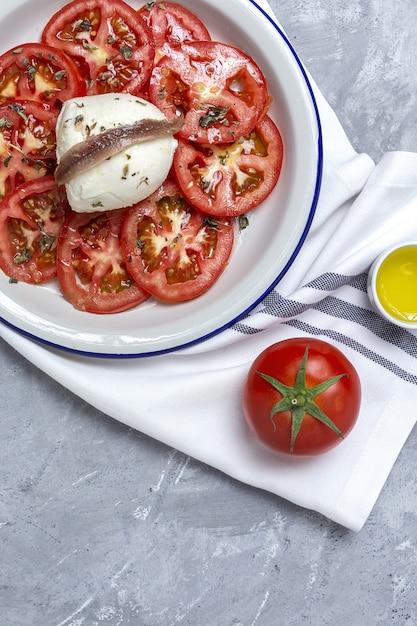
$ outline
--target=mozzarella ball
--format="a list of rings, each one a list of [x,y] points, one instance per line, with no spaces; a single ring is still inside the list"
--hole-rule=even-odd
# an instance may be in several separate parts
[[[132,145],[71,178],[65,185],[69,204],[75,212],[91,212],[112,210],[131,206],[152,194],[166,178],[170,170],[177,142],[173,136],[165,136]],[[143,99],[129,94],[108,93],[100,95],[80,97],[65,102],[58,118],[56,130],[58,163],[71,147],[105,131],[121,125],[129,125],[143,119],[164,120],[165,116],[157,107]]]

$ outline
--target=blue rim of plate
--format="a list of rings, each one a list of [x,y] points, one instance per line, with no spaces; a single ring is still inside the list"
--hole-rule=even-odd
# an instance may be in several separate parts
[[[278,275],[259,297],[254,300],[249,306],[228,322],[209,332],[195,339],[168,348],[151,351],[126,354],[122,353],[101,353],[67,347],[38,336],[18,327],[2,317],[0,319],[3,324],[27,338],[47,347],[56,349],[70,354],[96,358],[113,359],[127,359],[142,358],[168,354],[203,342],[212,337],[221,333],[249,314],[282,279],[296,259],[304,243],[311,226],[316,210],[321,188],[323,165],[323,141],[321,121],[315,96],[309,79],[302,63],[295,50],[283,31],[267,12],[253,0],[248,0],[263,16],[273,27],[286,44],[299,68],[311,98],[317,125],[317,167],[314,192],[306,224],[295,248],[287,262]]]

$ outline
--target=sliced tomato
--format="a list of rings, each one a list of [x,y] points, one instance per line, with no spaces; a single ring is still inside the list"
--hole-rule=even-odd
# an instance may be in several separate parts
[[[127,271],[121,250],[119,236],[122,222],[125,214],[124,209],[110,212],[94,213],[76,213],[71,211],[64,223],[58,245],[57,258],[57,272],[63,294],[73,305],[76,309],[93,313],[115,313],[127,310],[145,301],[150,295],[136,285]]]
[[[11,100],[20,99],[44,102],[50,105],[56,105],[58,109],[65,100],[85,94],[85,86],[77,67],[69,57],[55,48],[39,43],[25,43],[8,51],[0,56],[0,102],[7,102]]]
[[[166,45],[175,46],[185,42],[202,40],[207,41],[211,41],[211,36],[205,25],[193,12],[178,4],[171,2],[147,2],[138,12],[141,19],[143,19],[150,30],[152,38],[152,43],[155,48],[157,61],[164,55],[164,49]]]
[[[251,131],[259,119],[267,104],[268,98],[267,87],[264,76],[254,60],[236,48],[222,43],[202,41],[183,43],[180,47],[172,47],[166,50],[164,56],[155,66],[151,75],[149,91],[151,101],[162,110],[167,117],[172,118],[180,112],[185,115],[184,125],[178,136],[186,140],[202,143],[230,143]]]
[[[52,176],[48,176],[25,183],[14,190],[0,203],[0,265],[4,272],[14,280],[30,283],[41,283],[56,277],[56,252],[59,232],[69,208],[65,195],[57,186]]]
[[[248,212],[260,204],[270,193],[278,181],[283,157],[283,145],[279,130],[269,117],[265,116],[253,131],[231,144],[193,144],[180,141],[174,157],[174,170],[181,190],[188,202],[207,214],[234,216]]]
[[[112,92],[127,92],[137,95],[149,79],[154,57],[149,30],[143,20],[139,19],[136,11],[122,0],[73,0],[54,14],[44,28],[42,35],[42,42],[62,50],[73,59],[78,66],[87,86],[88,95]]]
[[[225,267],[233,247],[234,231],[232,221],[226,219],[212,220],[189,205],[184,199],[175,182],[167,180],[152,196],[128,209],[121,233],[121,243],[125,259],[130,272],[136,283],[160,300],[175,302],[189,300],[202,294],[215,282]]]
[[[21,101],[14,101],[0,106],[0,201],[4,198],[11,190],[26,181],[38,178],[53,173],[56,165],[56,139],[55,128],[58,112],[49,106],[39,102]]]

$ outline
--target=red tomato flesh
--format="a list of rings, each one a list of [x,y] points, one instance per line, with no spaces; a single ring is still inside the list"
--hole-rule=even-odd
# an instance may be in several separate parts
[[[56,139],[55,128],[58,112],[46,105],[39,102],[23,101],[13,101],[0,106],[0,201],[13,189],[26,181],[52,174],[56,165]]]
[[[0,56],[0,102],[6,102],[17,99],[37,101],[60,107],[64,101],[85,94],[85,86],[77,67],[71,59],[57,48],[39,43],[26,43],[10,50]]]
[[[259,119],[267,104],[268,96],[265,78],[254,60],[241,51],[230,45],[209,41],[185,42],[179,47],[171,47],[153,69],[150,81],[149,90],[151,100],[169,119],[180,112],[185,115],[184,126],[177,135],[183,139],[201,143],[231,143],[251,131]]]
[[[233,223],[226,219],[212,221],[186,202],[175,182],[168,180],[151,196],[128,210],[121,234],[123,252],[130,273],[139,285],[160,300],[174,302],[189,300],[202,294],[215,282],[225,267],[232,249],[234,237]]]
[[[106,213],[81,213],[70,212],[62,228],[58,246],[57,273],[63,294],[77,309],[93,313],[115,313],[127,310],[145,301],[150,295],[135,284],[128,272],[121,251],[119,235],[125,213],[123,209]]]
[[[0,266],[6,274],[14,280],[30,283],[41,283],[56,277],[56,254],[59,232],[69,208],[65,195],[57,188],[54,178],[50,176],[37,179],[23,184],[10,193],[0,204]]]
[[[74,0],[55,13],[46,25],[42,34],[42,41],[63,51],[75,61],[85,81],[88,95],[112,92],[126,92],[137,95],[148,81],[152,67],[154,55],[149,29],[133,8],[122,0]]]
[[[171,46],[176,46],[185,42],[201,40],[210,42],[211,38],[209,32],[204,24],[193,12],[178,4],[171,2],[156,2],[145,4],[137,13],[149,28],[152,39],[152,45],[155,47],[156,61],[163,56],[166,45]]]
[[[202,211],[212,215],[236,216],[248,212],[260,204],[271,192],[277,183],[281,169],[283,156],[283,146],[281,136],[275,123],[266,115],[261,122],[249,133],[232,144],[218,144],[214,145],[180,142],[174,157],[174,168],[177,179],[183,193],[187,200]]]

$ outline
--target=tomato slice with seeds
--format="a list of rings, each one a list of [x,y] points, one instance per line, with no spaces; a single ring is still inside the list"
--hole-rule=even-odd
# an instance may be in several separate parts
[[[232,249],[234,237],[233,221],[225,219],[212,220],[188,204],[184,199],[176,183],[168,179],[155,193],[145,200],[128,209],[121,233],[121,243],[124,256],[130,272],[136,283],[160,300],[170,302],[177,302],[189,300],[202,294],[215,282],[225,267]]]
[[[135,284],[128,272],[122,255],[119,236],[125,212],[123,209],[109,212],[93,213],[80,213],[70,212],[62,228],[57,250],[57,274],[63,294],[73,305],[76,309],[93,313],[115,313],[127,310],[145,301],[150,295]]]
[[[202,40],[203,41],[210,41],[211,37],[209,32],[204,24],[193,12],[178,4],[171,2],[149,2],[139,9],[138,14],[144,21],[150,30],[157,61],[164,55],[164,50],[167,44],[170,46],[176,46],[185,42]]]
[[[0,106],[0,201],[11,191],[24,182],[38,178],[53,173],[56,165],[56,139],[55,128],[58,112],[47,105],[38,102],[22,101],[14,101]]]
[[[279,130],[269,116],[264,116],[263,120],[248,134],[231,144],[193,144],[180,141],[174,157],[174,171],[183,194],[188,201],[202,211],[212,215],[236,216],[248,212],[260,204],[271,192],[278,181],[283,159],[283,144]]]
[[[69,208],[65,195],[56,185],[52,175],[27,182],[18,187],[5,198],[0,204],[0,265],[4,272],[13,280],[31,283],[41,283],[56,277],[56,252],[59,232]]]
[[[259,119],[268,102],[267,87],[264,76],[254,60],[238,49],[230,45],[209,41],[183,43],[180,47],[171,47],[165,51],[164,57],[155,65],[150,79],[149,92],[151,100],[170,119],[180,112],[185,115],[184,126],[177,135],[185,140],[203,143],[230,143],[251,131]]]
[[[62,50],[75,61],[86,83],[88,95],[112,92],[127,92],[137,95],[148,81],[152,67],[154,55],[149,29],[133,8],[121,0],[74,0],[55,13],[46,25],[42,34],[42,42]]]
[[[69,57],[55,48],[39,43],[27,43],[9,50],[0,56],[0,102],[7,102],[11,100],[20,99],[43,102],[59,108],[65,100],[85,94],[85,86],[77,67]]]

